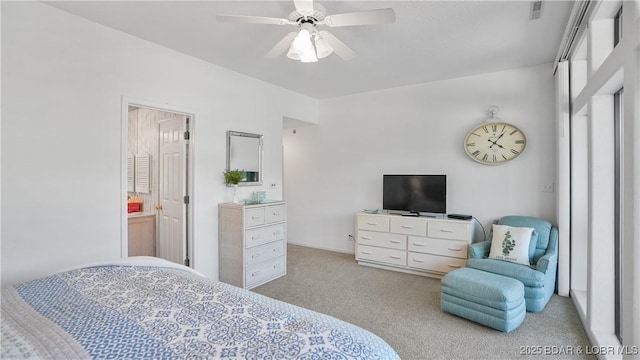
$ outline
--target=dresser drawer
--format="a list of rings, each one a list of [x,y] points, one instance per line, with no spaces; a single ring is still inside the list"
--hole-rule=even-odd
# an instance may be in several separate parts
[[[285,209],[285,205],[276,205],[272,206],[267,206],[265,210],[265,219],[267,223],[271,223],[283,221],[285,220],[285,216],[286,214]]]
[[[465,241],[471,237],[472,223],[467,223],[451,221],[445,221],[433,221],[429,222],[427,235],[428,237],[444,239],[461,240]]]
[[[362,215],[357,217],[357,223],[358,229],[366,230],[370,230],[384,232],[389,232],[389,218],[381,216],[366,216]]]
[[[427,254],[409,252],[407,262],[409,267],[425,270],[443,273],[447,273],[456,269],[464,267],[466,262],[466,259],[453,258],[442,256]]]
[[[427,236],[427,222],[422,219],[414,219],[403,217],[398,217],[396,218],[392,218],[390,222],[390,232],[395,233],[410,235],[421,236]]]
[[[253,247],[248,249],[245,254],[245,262],[246,266],[251,266],[270,259],[280,256],[284,255],[284,240],[280,240],[275,242]]]
[[[458,258],[467,259],[468,255],[468,243],[462,241],[427,238],[409,236],[408,243],[408,250],[411,251]]]
[[[362,245],[358,245],[357,250],[357,260],[366,260],[379,262],[389,264],[406,266],[407,260],[406,251],[402,250],[383,248]]]
[[[285,274],[285,258],[281,256],[255,266],[250,267],[246,269],[245,278],[246,287],[251,288],[256,286],[263,282]]]
[[[272,225],[246,230],[245,237],[246,235],[245,242],[246,248],[257,246],[279,240],[286,240],[285,229],[285,224],[280,224]]]
[[[250,227],[265,224],[265,207],[257,207],[255,208],[247,208],[245,212],[245,227]]]
[[[395,234],[360,230],[358,232],[358,237],[357,241],[359,245],[365,245],[383,247],[397,249],[402,250],[406,250],[407,246],[406,236],[404,235]]]

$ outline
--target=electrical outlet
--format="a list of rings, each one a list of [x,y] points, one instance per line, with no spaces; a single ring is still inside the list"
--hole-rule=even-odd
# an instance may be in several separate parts
[[[542,192],[554,192],[554,183],[547,183],[542,186]]]

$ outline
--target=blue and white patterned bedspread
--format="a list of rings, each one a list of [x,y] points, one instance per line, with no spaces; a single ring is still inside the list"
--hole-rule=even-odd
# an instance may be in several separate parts
[[[2,357],[129,359],[207,359],[211,358],[248,359],[398,359],[396,352],[376,335],[335,318],[272,299],[220,282],[212,281],[182,269],[153,266],[110,265],[81,268],[25,283],[3,290],[2,315]]]

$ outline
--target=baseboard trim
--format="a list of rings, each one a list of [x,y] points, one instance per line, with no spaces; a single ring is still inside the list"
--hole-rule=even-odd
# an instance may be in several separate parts
[[[295,245],[300,246],[317,249],[329,251],[342,253],[346,254],[350,254],[355,256],[355,251],[348,251],[346,250],[327,247],[313,246],[308,244],[295,242],[296,241],[287,241],[287,244]]]

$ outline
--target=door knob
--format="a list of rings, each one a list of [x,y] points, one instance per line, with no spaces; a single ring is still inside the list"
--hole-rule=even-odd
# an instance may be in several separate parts
[[[155,206],[156,210],[163,210],[163,206],[161,205],[157,205]]]

